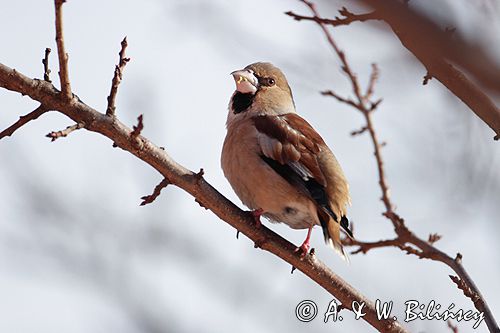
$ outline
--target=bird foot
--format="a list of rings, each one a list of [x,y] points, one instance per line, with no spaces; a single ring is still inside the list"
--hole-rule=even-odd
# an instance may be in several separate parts
[[[301,258],[304,258],[306,254],[308,254],[310,247],[310,239],[312,228],[312,226],[310,226],[308,230],[308,232],[306,238],[301,246],[297,248],[296,249],[294,252],[301,252]]]
[[[302,258],[304,258],[306,254],[308,254],[310,247],[309,241],[307,239],[301,246],[296,248],[294,252],[300,252],[301,259]]]
[[[261,220],[260,222],[260,217],[263,213],[263,211],[260,207],[259,209],[253,210],[252,209],[251,213],[253,217],[257,228],[261,228],[260,227],[262,224]]]

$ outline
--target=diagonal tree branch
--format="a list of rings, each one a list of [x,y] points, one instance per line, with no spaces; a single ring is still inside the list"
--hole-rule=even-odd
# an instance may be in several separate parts
[[[44,104],[42,104],[33,111],[26,115],[22,116],[19,117],[19,120],[0,133],[0,139],[1,139],[7,136],[11,136],[15,131],[30,121],[36,119],[49,110],[42,105]]]
[[[375,131],[372,119],[372,113],[377,107],[381,100],[373,102],[369,100],[374,91],[374,86],[378,77],[378,70],[376,65],[372,65],[372,72],[365,95],[361,94],[361,88],[356,76],[352,71],[344,52],[339,48],[326,26],[322,21],[314,3],[306,0],[300,0],[309,8],[311,12],[318,20],[314,20],[321,28],[327,40],[338,56],[341,62],[341,66],[351,82],[356,100],[344,98],[331,91],[322,92],[323,95],[334,97],[339,101],[354,107],[362,113],[366,123],[360,131],[353,131],[353,135],[368,132],[372,141],[377,167],[379,183],[382,194],[381,199],[385,208],[383,215],[392,222],[397,237],[393,239],[374,242],[364,242],[352,239],[345,239],[343,243],[359,247],[351,253],[366,253],[372,249],[381,247],[394,246],[409,254],[413,254],[419,257],[441,262],[450,267],[459,277],[460,284],[453,280],[473,302],[476,309],[485,314],[485,320],[490,332],[499,333],[498,326],[492,313],[484,298],[475,284],[462,265],[462,255],[458,254],[454,259],[432,245],[441,237],[432,233],[427,241],[422,240],[407,228],[403,219],[395,211],[389,195],[389,189],[386,179],[383,159],[381,152],[382,146]]]

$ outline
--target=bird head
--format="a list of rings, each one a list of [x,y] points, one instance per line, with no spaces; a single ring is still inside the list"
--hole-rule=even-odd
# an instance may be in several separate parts
[[[244,69],[235,71],[231,73],[236,83],[236,90],[233,96],[231,104],[231,109],[234,114],[241,113],[246,111],[253,110],[259,113],[274,114],[279,114],[295,112],[295,108],[291,91],[286,78],[282,71],[270,63],[266,62],[258,62],[247,66]]]

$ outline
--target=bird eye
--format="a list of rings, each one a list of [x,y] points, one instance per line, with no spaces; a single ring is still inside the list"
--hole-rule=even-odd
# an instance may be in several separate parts
[[[256,75],[260,84],[264,86],[272,86],[276,84],[276,83],[275,79],[268,77],[260,77]]]

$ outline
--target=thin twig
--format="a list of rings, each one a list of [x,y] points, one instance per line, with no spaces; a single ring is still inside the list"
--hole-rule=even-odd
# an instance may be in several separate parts
[[[449,327],[452,332],[453,333],[459,333],[458,327],[457,326],[452,324],[451,320],[448,320],[447,323],[448,329]]]
[[[462,265],[462,256],[458,254],[454,259],[432,245],[441,237],[435,234],[426,241],[418,237],[406,227],[404,220],[395,212],[390,198],[381,151],[382,146],[375,131],[371,115],[380,103],[381,99],[375,102],[369,101],[373,94],[373,89],[378,77],[378,68],[374,66],[366,92],[363,96],[356,76],[352,72],[344,53],[340,49],[334,40],[317,11],[314,4],[306,0],[299,0],[311,9],[313,17],[318,19],[313,19],[322,29],[327,40],[339,58],[342,64],[342,68],[349,78],[357,101],[344,98],[331,91],[322,92],[323,95],[330,96],[361,111],[366,123],[365,127],[370,136],[373,145],[378,174],[379,184],[382,194],[381,199],[385,208],[383,215],[392,222],[397,237],[393,239],[374,242],[363,242],[355,240],[343,240],[348,245],[359,246],[353,253],[366,253],[371,249],[390,246],[397,247],[409,254],[415,255],[422,259],[429,259],[442,262],[448,266],[459,276],[454,281],[467,297],[471,298],[476,308],[485,314],[485,321],[491,332],[499,332],[498,326],[483,296]],[[359,131],[354,131],[355,135]]]
[[[59,138],[68,136],[71,133],[76,130],[78,130],[84,127],[83,123],[80,122],[73,125],[66,127],[66,129],[58,131],[53,131],[47,134],[46,137],[51,138],[51,142],[53,142]]]
[[[1,139],[7,136],[11,136],[15,131],[30,121],[36,119],[43,114],[49,110],[42,105],[41,105],[38,107],[33,111],[24,116],[20,116],[18,121],[17,121],[13,124],[0,133],[0,139]]]
[[[364,96],[365,101],[369,101],[373,94],[375,85],[379,77],[379,70],[377,64],[373,63],[372,66],[372,70],[367,88],[366,92]]]
[[[143,115],[141,114],[137,117],[138,122],[136,126],[133,126],[133,130],[131,131],[130,136],[133,139],[137,139],[144,127],[143,122]]]
[[[114,116],[116,108],[115,103],[118,87],[122,81],[122,77],[124,69],[126,65],[130,60],[130,58],[125,57],[125,52],[128,45],[126,36],[121,43],[121,49],[119,53],[119,63],[115,67],[110,94],[107,99],[108,103],[106,113],[106,115],[110,116]]]
[[[343,17],[335,17],[335,19],[321,18],[317,16],[312,17],[295,14],[294,12],[290,11],[285,12],[285,14],[290,16],[298,21],[305,20],[314,21],[320,23],[328,24],[333,26],[337,26],[348,25],[353,22],[363,22],[369,20],[380,20],[380,19],[375,11],[369,13],[361,14],[354,14],[348,10],[344,6],[338,13]]]
[[[153,193],[151,195],[147,195],[140,198],[143,200],[140,204],[140,206],[144,206],[144,205],[152,203],[160,194],[162,189],[166,187],[170,184],[169,180],[165,177],[154,189]]]
[[[43,59],[42,58],[42,63],[44,66],[44,80],[50,83],[52,82],[50,79],[50,75],[51,71],[49,67],[49,57],[51,50],[50,48],[46,48],[45,51],[45,55]]]
[[[66,0],[55,0],[55,17],[56,37],[56,41],[58,53],[59,65],[59,73],[61,89],[62,97],[69,101],[72,97],[71,87],[69,78],[68,65],[68,55],[65,50],[64,42],[63,27],[63,20],[62,7]]]

